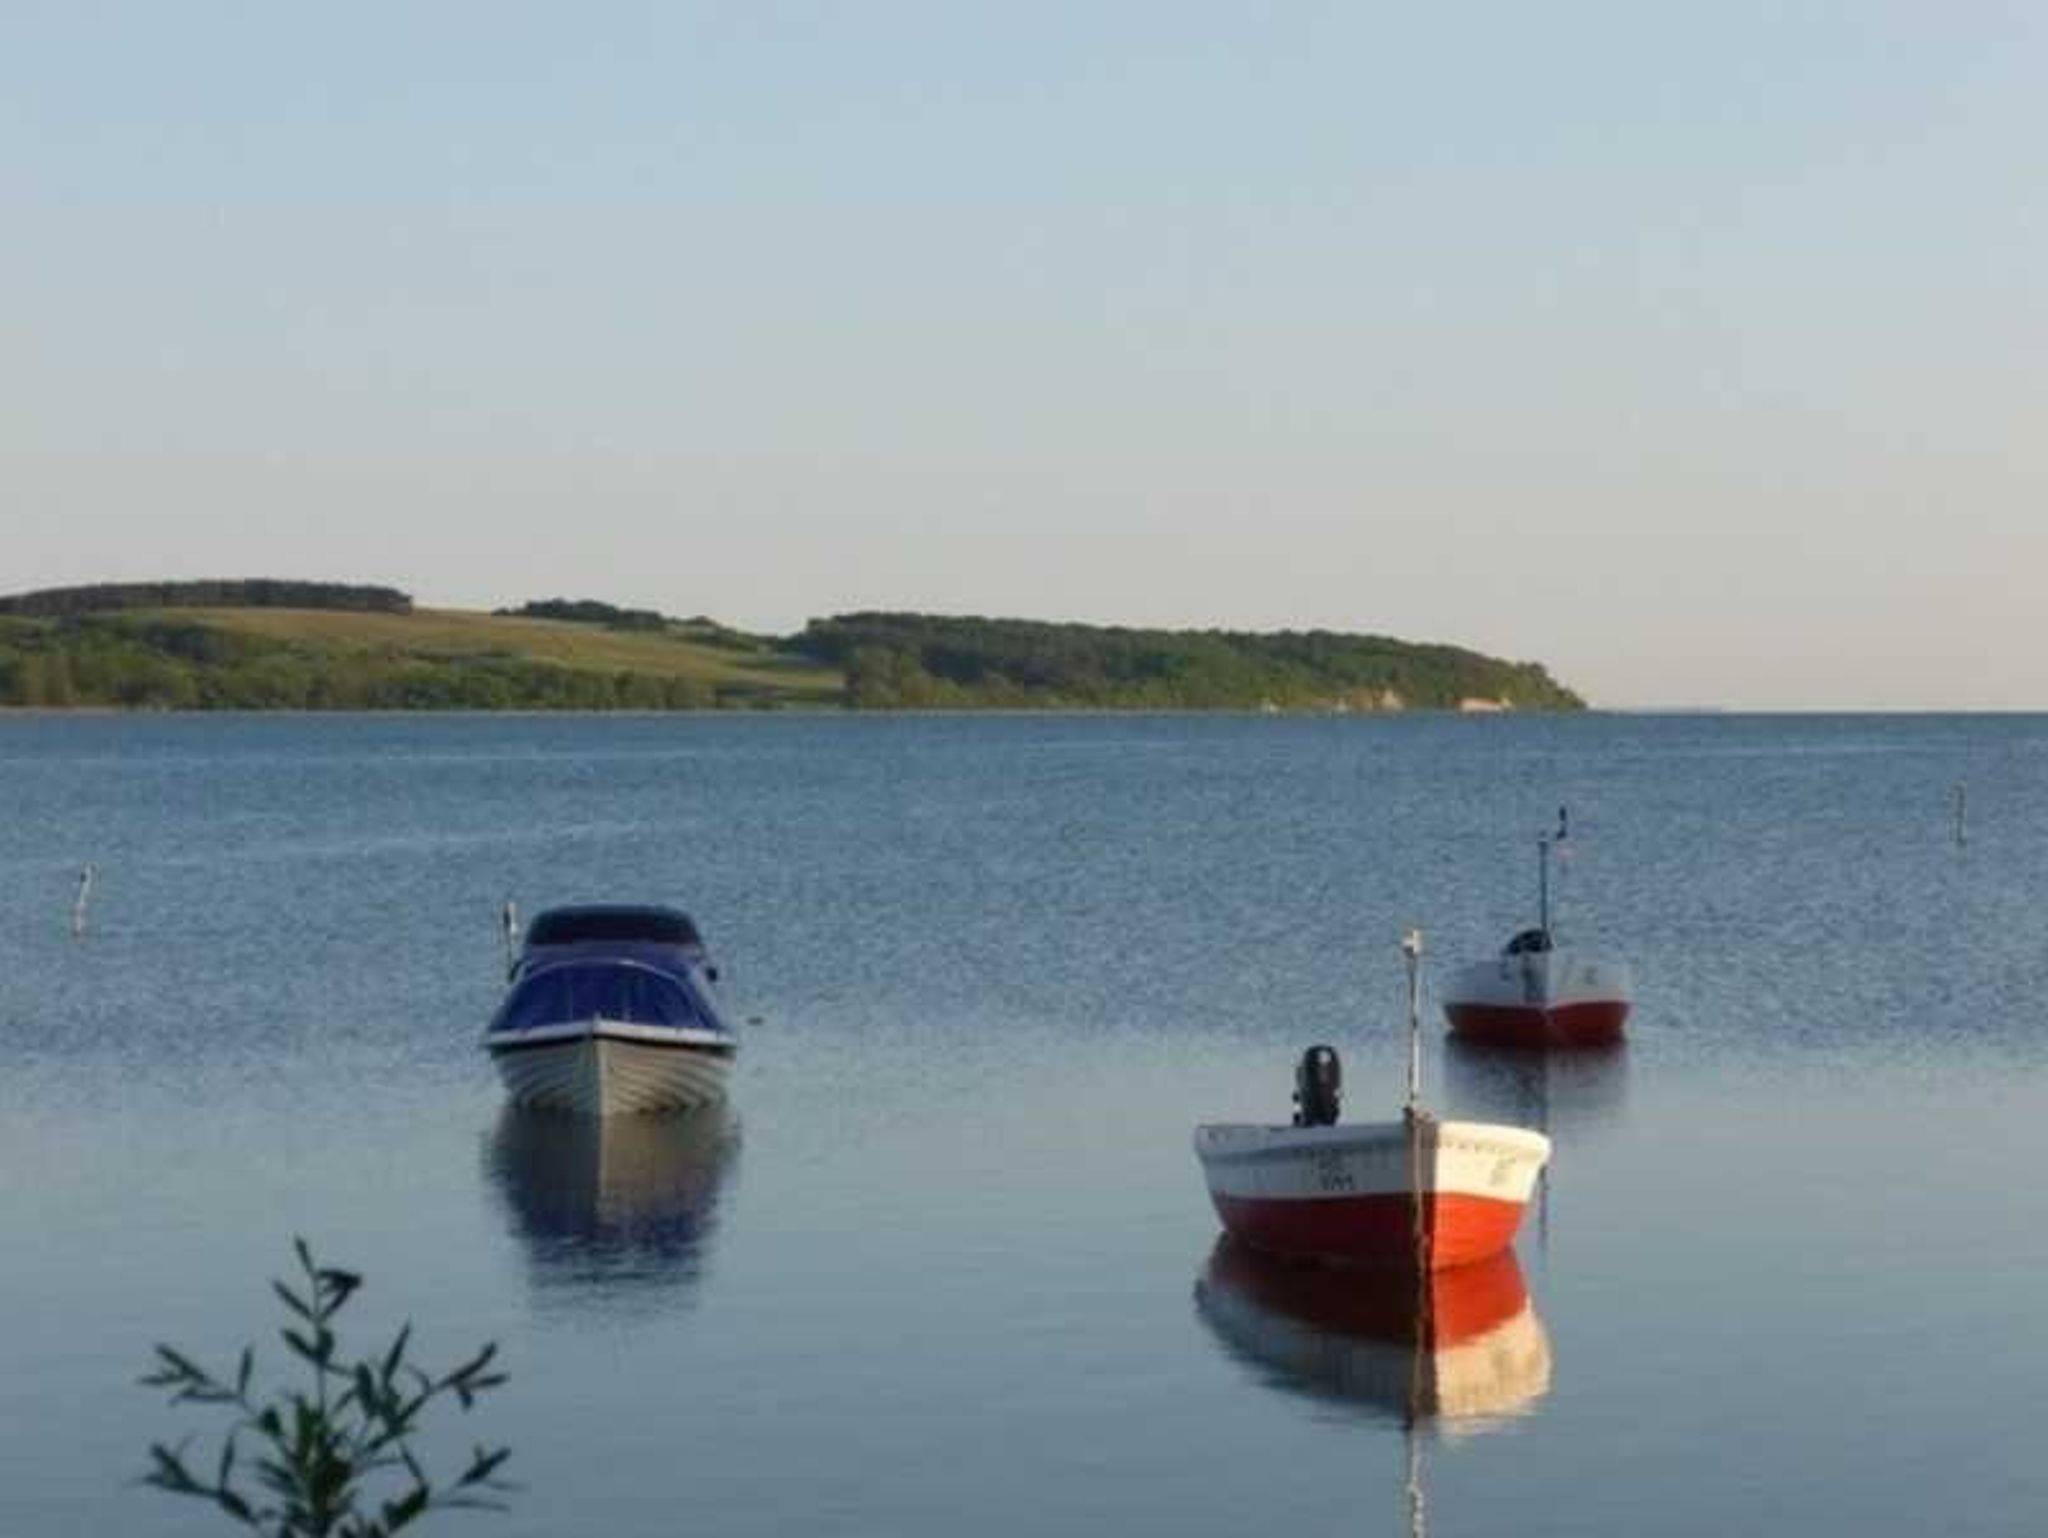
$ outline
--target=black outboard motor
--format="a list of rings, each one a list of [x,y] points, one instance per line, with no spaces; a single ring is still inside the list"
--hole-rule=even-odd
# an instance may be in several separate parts
[[[1341,1066],[1336,1050],[1328,1045],[1315,1045],[1305,1052],[1296,1069],[1295,1106],[1294,1125],[1298,1127],[1335,1125],[1339,1116],[1341,1092]]]

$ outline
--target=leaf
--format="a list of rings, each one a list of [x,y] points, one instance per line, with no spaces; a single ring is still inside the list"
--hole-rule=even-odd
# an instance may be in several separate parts
[[[437,1504],[440,1508],[491,1511],[503,1511],[508,1509],[506,1503],[494,1498],[478,1494],[461,1493],[441,1498]]]
[[[484,1369],[494,1359],[498,1348],[496,1342],[486,1343],[474,1357],[446,1375],[444,1382],[454,1384],[466,1382]]]
[[[309,1321],[313,1318],[313,1308],[282,1281],[273,1279],[271,1285],[276,1294],[293,1314]]]
[[[475,1449],[470,1466],[457,1481],[459,1486],[486,1483],[492,1475],[510,1457],[510,1448],[502,1447],[488,1451],[480,1446]]]
[[[186,1468],[180,1452],[154,1442],[149,1450],[155,1468],[145,1477],[145,1482],[180,1493],[191,1493],[199,1488]]]
[[[395,1532],[407,1525],[427,1509],[430,1498],[430,1489],[423,1483],[398,1500],[384,1503],[382,1514],[387,1531]]]
[[[401,1328],[385,1356],[381,1368],[381,1375],[388,1384],[395,1375],[398,1367],[403,1360],[412,1329],[412,1322],[408,1320]]]
[[[254,1527],[258,1525],[252,1509],[243,1498],[231,1490],[220,1488],[213,1492],[217,1503],[225,1510],[240,1520],[246,1525]]]
[[[208,1375],[192,1361],[170,1346],[160,1343],[154,1347],[159,1359],[159,1367],[140,1381],[146,1386],[165,1386],[189,1380],[205,1380]]]
[[[320,1360],[314,1341],[294,1330],[287,1329],[281,1332],[284,1341],[294,1354],[310,1362],[318,1364]]]
[[[299,1482],[293,1470],[286,1465],[266,1458],[255,1465],[259,1482],[275,1493],[288,1499],[296,1496],[299,1489]]]
[[[329,1299],[329,1311],[339,1309],[362,1284],[363,1279],[360,1274],[337,1269],[322,1269],[318,1274],[318,1282]]]

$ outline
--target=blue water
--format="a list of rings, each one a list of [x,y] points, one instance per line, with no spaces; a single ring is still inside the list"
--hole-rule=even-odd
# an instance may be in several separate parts
[[[149,1440],[213,1428],[132,1384],[159,1338],[220,1361],[253,1336],[280,1374],[268,1288],[297,1232],[370,1279],[352,1313],[363,1346],[406,1317],[435,1361],[497,1339],[514,1378],[453,1433],[513,1445],[511,1512],[451,1519],[449,1530],[517,1534],[1401,1531],[1409,1441],[1419,1438],[1431,1533],[2040,1532],[2048,1528],[2048,1460],[2039,1455],[2048,1239],[2048,720],[2033,718],[1004,718],[0,719],[0,1460],[0,1534],[213,1533],[212,1515],[133,1484]],[[1534,841],[1568,802],[1576,837],[1557,895],[1566,937],[1631,961],[1640,997],[1625,1053],[1548,1063],[1451,1050],[1432,1031],[1427,1092],[1438,1108],[1547,1126],[1558,1152],[1518,1248],[1549,1371],[1531,1398],[1491,1418],[1405,1430],[1403,1404],[1330,1385],[1224,1338],[1194,1306],[1216,1232],[1186,1140],[1195,1120],[1284,1116],[1293,1054],[1316,1039],[1344,1050],[1350,1111],[1376,1116],[1399,1096],[1399,931],[1421,924],[1436,968],[1491,952],[1534,906]],[[510,1118],[476,1041],[502,980],[499,904],[595,898],[674,899],[699,917],[748,1029],[727,1117],[599,1131]],[[77,867],[99,867],[87,937],[66,932]],[[1951,788],[1968,782],[1969,840],[1953,839]]]

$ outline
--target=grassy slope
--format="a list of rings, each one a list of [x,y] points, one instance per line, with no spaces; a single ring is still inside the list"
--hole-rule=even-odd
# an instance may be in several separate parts
[[[749,685],[783,695],[793,703],[838,704],[843,675],[804,659],[777,652],[744,653],[654,632],[622,631],[586,624],[454,610],[418,610],[408,614],[253,608],[171,608],[133,612],[138,617],[173,623],[197,624],[292,644],[305,651],[334,657],[363,652],[397,653],[435,659],[498,656],[590,671],[698,679],[713,685]]]

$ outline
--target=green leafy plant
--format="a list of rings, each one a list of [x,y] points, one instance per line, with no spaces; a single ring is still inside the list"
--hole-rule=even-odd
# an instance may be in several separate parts
[[[145,1483],[173,1493],[207,1499],[244,1526],[274,1538],[388,1538],[435,1509],[501,1507],[493,1495],[508,1488],[496,1476],[510,1449],[476,1446],[465,1469],[448,1485],[436,1485],[409,1445],[428,1406],[452,1395],[466,1412],[478,1395],[507,1381],[494,1367],[494,1342],[451,1371],[432,1375],[409,1362],[410,1324],[378,1356],[342,1360],[332,1321],[363,1283],[359,1274],[318,1265],[304,1239],[294,1239],[303,1285],[271,1284],[293,1319],[280,1333],[285,1346],[311,1373],[305,1388],[279,1389],[267,1400],[252,1392],[255,1348],[245,1347],[231,1376],[217,1377],[171,1346],[157,1345],[157,1368],[139,1381],[145,1386],[169,1390],[171,1402],[229,1406],[237,1416],[206,1476],[188,1459],[187,1444],[153,1444]]]

